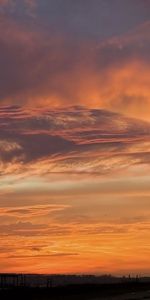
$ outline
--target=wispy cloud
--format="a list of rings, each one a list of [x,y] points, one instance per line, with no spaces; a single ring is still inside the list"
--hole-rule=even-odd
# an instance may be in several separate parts
[[[0,130],[1,137],[0,142],[1,164],[1,175],[16,174],[28,175],[35,174],[35,175],[57,173],[93,173],[106,174],[114,171],[118,172],[121,170],[144,165],[149,165],[149,146],[150,127],[149,123],[127,118],[122,115],[105,110],[89,109],[82,107],[73,107],[66,110],[62,109],[48,110],[25,110],[20,107],[2,107],[0,111],[0,117],[1,121]]]

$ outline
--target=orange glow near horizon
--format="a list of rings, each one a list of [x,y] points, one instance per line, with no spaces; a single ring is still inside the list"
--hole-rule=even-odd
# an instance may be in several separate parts
[[[149,199],[150,191],[148,177],[147,182],[140,177],[138,179],[133,177],[129,179],[103,179],[99,185],[99,178],[93,180],[89,179],[74,183],[67,180],[61,183],[60,179],[55,181],[50,185],[46,183],[45,188],[41,180],[41,188],[43,185],[43,192],[35,192],[36,187],[40,189],[40,181],[34,182],[32,186],[27,183],[28,188],[22,183],[14,185],[14,189],[1,194],[6,205],[0,208],[0,215],[3,220],[3,224],[0,228],[1,236],[1,249],[7,249],[7,252],[1,250],[1,257],[3,264],[0,271],[7,272],[41,273],[49,273],[53,274],[60,273],[87,273],[98,274],[111,273],[117,275],[132,273],[148,274],[149,270],[149,254],[150,248],[149,241],[150,219]],[[138,191],[136,187],[138,181]],[[60,186],[60,191],[56,187]]]

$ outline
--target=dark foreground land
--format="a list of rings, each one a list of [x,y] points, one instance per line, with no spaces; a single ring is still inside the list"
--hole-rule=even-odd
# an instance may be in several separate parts
[[[133,300],[150,300],[150,283],[121,283],[117,284],[85,285],[75,285],[62,287],[44,288],[18,288],[8,289],[10,288],[0,290],[0,300],[10,299],[43,300],[74,300],[78,299],[87,300]]]

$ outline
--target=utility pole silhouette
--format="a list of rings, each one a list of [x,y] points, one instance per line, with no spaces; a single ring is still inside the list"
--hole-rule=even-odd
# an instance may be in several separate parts
[[[47,278],[47,288],[52,288],[52,278]]]

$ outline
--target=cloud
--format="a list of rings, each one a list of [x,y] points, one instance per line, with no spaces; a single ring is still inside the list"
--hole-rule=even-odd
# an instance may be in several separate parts
[[[130,0],[126,0],[125,4],[123,0],[114,0],[113,2],[109,0],[105,1],[101,0],[90,0],[82,1],[64,0],[66,1],[58,0],[47,0],[43,1],[39,0],[1,0],[1,12],[6,16],[10,16],[19,21],[19,23],[30,23],[39,27],[47,27],[55,31],[64,32],[75,37],[92,37],[101,39],[122,33],[139,24],[149,19],[149,0],[147,1],[134,0],[131,2]]]
[[[0,5],[7,5],[9,1],[10,0],[0,0]]]
[[[148,32],[149,32],[149,22],[121,37],[112,38],[101,42],[93,40],[81,40],[58,34],[50,35],[46,32],[38,31],[33,27],[30,31],[22,25],[18,26],[13,20],[1,18],[0,43],[0,64],[1,62],[0,99],[1,103],[5,103],[18,104],[23,103],[26,105],[35,106],[39,105],[53,107],[51,106],[75,105],[73,104],[85,105],[92,107],[106,108],[125,113],[132,116],[148,119],[150,110],[149,95],[149,77],[149,50],[150,44]],[[141,110],[140,106],[141,100],[143,104]]]
[[[70,206],[64,205],[56,205],[53,204],[49,205],[43,205],[27,206],[27,205],[23,207],[10,208],[4,207],[6,208],[0,208],[0,216],[11,216],[23,219],[28,219],[37,217],[41,217],[49,215],[54,212],[63,210],[68,208]]]
[[[120,114],[104,110],[94,109],[89,109],[82,107],[72,107],[64,109],[41,109],[29,110],[19,107],[1,107],[0,114],[1,123],[0,128],[0,133],[1,175],[14,175],[21,174],[25,176],[60,173],[93,173],[106,174],[144,165],[148,167],[150,159],[149,152],[149,143],[150,127],[148,123],[128,118]]]
[[[31,18],[35,17],[36,6],[37,2],[36,0],[0,0],[0,13],[3,15],[8,16],[12,16],[15,18],[18,14],[23,15],[27,18]]]
[[[62,257],[77,256],[80,254],[76,253],[60,253],[62,252],[58,253],[44,254],[39,255],[41,254],[37,255],[34,255],[34,258],[39,258],[46,257],[44,258],[57,257],[55,258]],[[20,259],[25,258],[25,259],[29,258],[33,258],[33,255],[19,255],[21,256],[17,255],[19,256],[15,255],[17,256],[13,255],[15,256],[10,256],[7,258]]]
[[[126,1],[99,1],[95,0],[91,8],[91,1],[74,1],[8,1],[0,0],[0,7],[0,175],[0,202],[1,268],[6,272],[62,272],[94,272],[99,265],[102,271],[116,272],[117,264],[129,272],[130,266],[135,270],[137,265],[144,271],[148,270],[149,252],[148,236],[150,227],[149,220],[150,129],[149,117],[150,111],[150,84],[149,80],[150,46],[149,34],[150,24],[147,20],[149,4],[145,1]],[[100,18],[100,14],[110,10],[111,18],[107,16]],[[62,16],[69,10],[69,15]],[[93,14],[96,18],[91,22]],[[123,25],[118,27],[118,21]],[[98,26],[98,19],[102,26]],[[143,264],[140,257],[144,257]],[[119,6],[121,11],[118,16]],[[133,30],[133,25],[137,25]]]
[[[46,226],[42,224],[42,225],[33,224],[29,222],[20,222],[16,223],[7,225],[1,225],[0,228],[1,235],[5,236],[6,235],[13,235],[26,236],[41,235],[42,229],[45,229]]]
[[[0,248],[2,264],[2,268],[6,270],[13,270],[31,272],[48,273],[51,267],[51,273],[64,273],[71,264],[70,272],[83,272],[83,267],[85,272],[95,272],[97,266],[101,266],[104,273],[107,269],[114,273],[116,272],[116,260],[121,266],[122,270],[129,270],[130,262],[138,262],[142,255],[148,262],[149,249],[148,238],[150,226],[149,219],[149,199],[147,199],[147,207],[143,205],[143,196],[138,200],[136,196],[134,201],[129,198],[124,199],[122,195],[118,203],[117,198],[109,200],[97,198],[92,196],[92,205],[89,203],[87,194],[85,200],[82,196],[82,201],[75,197],[74,206],[72,212],[61,212],[64,221],[62,222],[60,214],[57,219],[53,219],[49,220],[44,217],[44,222],[26,221],[8,222],[0,225],[1,243]],[[149,266],[141,263],[141,268],[142,272],[147,271]],[[131,255],[136,248],[136,256]],[[78,212],[76,209],[76,201],[78,204]],[[108,219],[103,215],[107,213]],[[84,218],[78,218],[84,214]],[[131,271],[135,272],[135,266]],[[93,211],[93,219],[91,217]],[[9,260],[9,268],[7,263]],[[126,264],[128,261],[128,269]],[[85,262],[87,266],[85,269]]]

